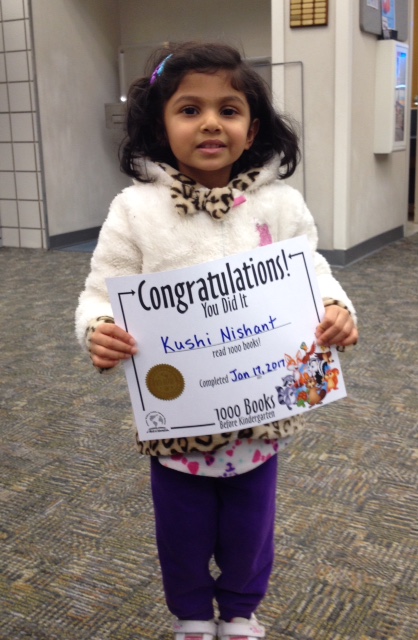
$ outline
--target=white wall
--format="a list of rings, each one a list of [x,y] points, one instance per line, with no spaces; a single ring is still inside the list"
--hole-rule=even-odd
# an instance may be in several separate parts
[[[352,98],[353,110],[352,114],[351,193],[351,202],[349,235],[350,247],[365,240],[405,224],[408,216],[409,143],[406,150],[398,151],[385,155],[374,155],[373,150],[374,110],[374,80],[376,60],[376,40],[373,36],[356,30],[354,43],[353,74],[354,78]],[[407,109],[408,125],[408,142],[409,140],[409,109]]]
[[[289,29],[289,3],[284,2],[284,21],[285,61],[301,60],[304,68],[304,111],[306,187],[305,198],[315,218],[320,234],[321,248],[332,247],[333,184],[334,134],[333,130],[334,116],[334,86],[335,64],[334,48],[335,30],[335,18],[332,8],[329,13],[329,25],[325,27]]]
[[[167,40],[206,39],[221,39],[244,49],[247,57],[266,56],[271,55],[270,0],[197,0],[136,0],[120,0],[121,36],[123,45],[136,44],[143,42],[158,42]]]
[[[104,104],[118,100],[117,50],[120,43],[118,0],[32,0],[35,57],[38,89],[48,224],[50,236],[101,226],[107,213],[110,201],[128,181],[118,170],[117,145],[111,131],[105,129]]]
[[[107,213],[110,201],[131,180],[119,172],[117,152],[121,134],[105,128],[104,104],[119,101],[119,85],[117,52],[120,45],[172,39],[215,38],[226,40],[244,49],[247,56],[270,56],[270,0],[260,0],[256,4],[250,0],[216,0],[210,3],[202,0],[189,0],[180,2],[129,0],[32,0],[33,25],[44,182],[49,237],[90,229],[101,225]]]
[[[347,249],[403,225],[407,220],[408,150],[377,157],[373,152],[374,78],[377,38],[359,31],[359,0],[340,0],[329,3],[329,23],[327,27],[293,29],[289,28],[289,3],[285,0],[152,0],[32,0],[36,60],[49,232],[52,236],[102,225],[112,196],[130,181],[118,171],[116,135],[104,127],[104,103],[118,101],[117,48],[121,45],[199,38],[221,39],[240,47],[248,57],[267,56],[281,50],[285,61],[301,60],[304,66],[306,199],[318,225],[322,250]],[[280,30],[270,23],[280,15]],[[292,90],[297,84],[294,77],[286,83]],[[272,33],[284,42],[272,41]]]
[[[304,66],[306,199],[318,225],[321,250],[345,250],[403,225],[407,222],[408,196],[408,172],[409,154],[408,149],[383,156],[373,154],[374,84],[377,44],[377,37],[360,31],[359,22],[359,0],[338,0],[338,4],[329,2],[329,24],[325,27],[289,29],[289,4],[284,0],[273,0],[277,14],[281,11],[284,17],[272,25],[273,33],[282,31],[284,35],[284,57],[286,61],[301,60]]]

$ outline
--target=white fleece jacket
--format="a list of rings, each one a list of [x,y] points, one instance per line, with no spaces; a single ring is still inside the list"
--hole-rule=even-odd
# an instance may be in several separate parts
[[[170,189],[173,178],[159,166],[148,161],[146,165],[152,183],[135,183],[118,194],[111,204],[108,216],[103,225],[91,262],[91,270],[80,297],[76,315],[76,334],[81,345],[85,347],[85,334],[90,321],[99,316],[113,316],[104,279],[108,277],[157,272],[186,267],[220,258],[259,247],[260,236],[256,225],[267,225],[273,242],[307,234],[312,250],[316,272],[322,297],[337,300],[348,307],[351,313],[355,315],[354,307],[341,286],[333,276],[329,265],[323,256],[316,252],[318,238],[314,221],[300,193],[277,179],[278,159],[274,160],[260,170],[259,175],[245,191],[245,202],[232,209],[222,221],[213,220],[205,211],[186,217],[180,216],[173,205]]]
[[[322,298],[337,301],[342,306],[346,306],[355,318],[355,310],[344,290],[332,274],[329,264],[317,251],[317,232],[313,218],[299,192],[277,179],[279,160],[275,157],[270,163],[252,173],[250,184],[245,185],[245,202],[231,209],[221,221],[215,220],[203,210],[193,215],[180,216],[176,209],[170,189],[174,178],[160,166],[150,161],[142,161],[152,183],[137,182],[122,191],[113,201],[100,233],[97,246],[92,257],[90,271],[76,311],[76,335],[82,347],[86,348],[85,336],[90,325],[99,317],[113,315],[104,278],[110,277],[157,272],[187,267],[256,248],[260,245],[260,225],[267,227],[273,242],[306,234],[311,247]],[[155,454],[176,453],[177,449],[156,447]],[[152,443],[143,443],[142,451],[153,454]],[[279,437],[287,436],[299,427],[287,428]],[[271,430],[264,432],[263,438],[275,437]],[[243,194],[233,189],[235,198]]]

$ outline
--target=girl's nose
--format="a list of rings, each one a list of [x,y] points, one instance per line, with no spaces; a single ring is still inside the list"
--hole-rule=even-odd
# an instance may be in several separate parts
[[[222,128],[218,118],[216,113],[211,112],[207,112],[203,118],[201,127],[203,131],[218,131]]]

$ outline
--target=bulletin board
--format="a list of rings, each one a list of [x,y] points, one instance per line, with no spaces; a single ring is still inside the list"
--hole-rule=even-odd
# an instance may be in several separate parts
[[[360,28],[365,32],[374,34],[378,36],[382,35],[382,3],[386,0],[360,0]],[[391,0],[392,5],[395,7],[395,16],[397,36],[397,40],[405,42],[408,38],[408,22],[409,18],[408,14],[409,10],[408,4],[408,0]]]

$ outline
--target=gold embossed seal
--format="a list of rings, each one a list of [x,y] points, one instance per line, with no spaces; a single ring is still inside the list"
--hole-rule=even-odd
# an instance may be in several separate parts
[[[148,372],[146,376],[146,385],[151,394],[157,398],[163,400],[173,400],[177,398],[183,393],[185,386],[185,381],[181,372],[176,368],[170,365],[164,364],[159,364],[152,367]]]

